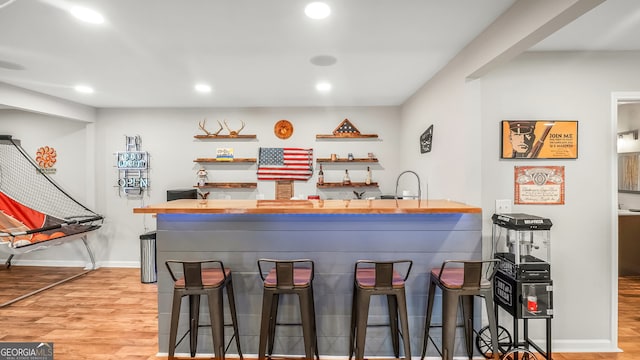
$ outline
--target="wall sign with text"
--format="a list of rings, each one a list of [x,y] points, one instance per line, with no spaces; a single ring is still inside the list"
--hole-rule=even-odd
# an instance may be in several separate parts
[[[561,205],[565,203],[565,170],[564,166],[514,166],[515,187],[514,204]]]
[[[501,122],[502,139],[501,144],[501,158],[505,159],[510,158],[549,159],[576,159],[578,156],[578,121],[517,120],[505,120]]]

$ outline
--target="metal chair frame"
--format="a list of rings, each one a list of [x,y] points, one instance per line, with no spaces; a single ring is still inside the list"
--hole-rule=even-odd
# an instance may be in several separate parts
[[[231,273],[230,269],[224,267],[223,262],[216,260],[190,261],[167,260],[165,264],[174,283],[174,290],[171,317],[168,354],[170,359],[175,357],[175,349],[187,335],[190,335],[190,357],[195,357],[197,347],[198,327],[211,327],[213,346],[216,358],[225,359],[225,354],[234,338],[240,359],[243,358],[240,342]],[[189,311],[190,317],[189,328],[177,343],[176,342],[181,305],[183,296],[189,296]],[[204,325],[199,325],[200,295],[207,295],[209,308],[210,324]],[[231,318],[231,323],[225,323],[224,315],[223,292],[226,288]],[[220,276],[222,280],[212,285],[203,281],[203,274],[207,276],[207,272]],[[224,344],[224,326],[233,326],[233,335],[228,344]],[[182,277],[177,277],[177,271],[173,267],[182,267]],[[179,281],[184,281],[184,285],[177,285]]]
[[[355,263],[354,270],[354,284],[352,308],[349,359],[355,354],[357,360],[364,359],[364,352],[366,336],[366,330],[368,326],[390,326],[393,349],[395,357],[399,359],[400,351],[400,337],[404,346],[404,355],[406,359],[411,359],[410,343],[405,288],[405,283],[410,273],[413,264],[412,260],[375,261],[371,260],[360,260]],[[389,324],[368,324],[370,298],[374,295],[386,295],[389,315]],[[365,284],[361,281],[363,277],[370,274],[365,274],[366,268],[373,269],[375,278],[373,285]],[[405,267],[402,276],[398,270],[398,267]],[[400,328],[397,322],[400,321]]]
[[[314,262],[309,259],[281,260],[271,259],[259,259],[257,263],[260,276],[263,282],[263,300],[258,355],[259,360],[272,356],[275,340],[276,329],[277,325],[290,326],[302,326],[305,351],[305,359],[319,358],[313,289],[314,269]],[[300,307],[301,323],[283,323],[277,321],[277,316],[280,294],[293,294],[298,296]],[[265,266],[270,266],[269,271],[265,271]],[[302,281],[295,282],[297,278]]]
[[[488,260],[448,260],[444,262],[436,274],[436,269],[431,270],[423,344],[421,359],[425,357],[429,340],[432,342],[443,359],[453,359],[455,336],[455,331],[458,326],[464,326],[466,350],[470,360],[473,356],[473,296],[479,296],[484,297],[489,325],[493,354],[490,355],[498,360],[499,356],[497,333],[497,323],[494,310],[493,291],[493,280],[499,260],[495,259]],[[436,288],[440,288],[442,292],[442,325],[431,325],[433,305]],[[429,333],[431,327],[442,327],[442,352],[436,345]],[[463,315],[463,325],[457,325],[457,313],[460,302],[462,303]],[[462,273],[451,268],[449,264],[463,264]],[[482,276],[485,264],[489,267],[485,270],[486,276]],[[455,280],[455,284],[448,282],[450,280]]]

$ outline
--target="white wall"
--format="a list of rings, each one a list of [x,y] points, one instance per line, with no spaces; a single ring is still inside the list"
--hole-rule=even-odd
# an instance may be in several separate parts
[[[85,122],[92,122],[95,120],[96,110],[95,108],[39,93],[4,83],[0,83],[0,104],[15,109],[21,109],[26,111],[60,117]]]
[[[12,135],[14,139],[21,140],[22,146],[28,154],[35,158],[37,150],[43,146],[49,146],[55,148],[57,155],[57,161],[54,167],[57,172],[50,177],[55,181],[73,197],[84,204],[92,204],[93,183],[88,184],[86,173],[93,171],[93,159],[87,159],[87,148],[93,146],[88,135],[88,123],[64,118],[16,110],[0,110],[0,134],[7,135]],[[35,261],[41,265],[64,266],[83,266],[89,262],[88,254],[79,240],[39,252],[33,252],[15,257],[14,263],[19,264],[24,261],[31,263]],[[88,238],[93,246],[97,240],[97,235],[91,233]]]
[[[611,281],[616,277],[617,255],[612,255],[612,241],[616,241],[614,220],[615,186],[611,180],[616,167],[614,163],[616,135],[612,133],[611,105],[611,92],[640,90],[640,69],[636,66],[640,58],[640,53],[628,52],[624,53],[527,53],[489,74],[482,79],[482,206],[489,214],[494,205],[494,199],[513,198],[514,165],[565,165],[566,185],[565,205],[545,206],[515,205],[512,211],[533,214],[550,218],[554,223],[552,230],[552,275],[554,282],[554,296],[555,314],[553,322],[554,345],[557,350],[602,349],[615,349],[615,325],[611,309],[615,307],[617,285]],[[579,121],[579,158],[575,160],[537,160],[524,161],[500,160],[497,149],[500,139],[499,122],[505,119],[550,119]],[[484,232],[489,237],[490,226],[486,226]]]
[[[551,255],[555,313],[552,323],[554,351],[615,351],[617,347],[617,263],[616,228],[616,188],[611,179],[615,168],[616,136],[611,117],[612,92],[640,90],[639,52],[616,53],[526,53],[475,81],[465,81],[465,68],[447,68],[402,107],[403,131],[402,153],[412,150],[411,142],[421,130],[431,123],[435,124],[433,153],[426,155],[411,154],[404,163],[420,169],[430,184],[430,193],[436,197],[452,198],[483,206],[483,239],[486,256],[491,246],[491,219],[495,199],[513,199],[514,185],[514,165],[565,165],[566,177],[565,205],[543,206],[514,206],[512,211],[548,217],[553,221]],[[579,121],[579,158],[575,160],[535,161],[499,160],[500,121],[506,119],[550,119]],[[543,322],[532,322],[533,339],[544,339]]]
[[[365,196],[376,196],[393,192],[398,172],[398,137],[399,109],[394,107],[369,107],[365,108],[282,108],[210,109],[100,109],[96,126],[96,183],[98,208],[107,218],[103,231],[110,241],[99,252],[99,258],[110,265],[138,262],[138,235],[155,227],[155,220],[149,215],[133,215],[132,209],[146,204],[164,202],[167,189],[190,188],[196,184],[199,165],[192,160],[204,157],[215,157],[216,147],[233,147],[235,156],[258,158],[258,147],[309,147],[314,149],[314,157],[328,158],[331,152],[344,157],[351,151],[355,157],[366,157],[368,152],[373,152],[380,162],[372,167],[374,181],[380,182],[380,191],[367,190]],[[120,195],[116,186],[115,152],[124,150],[125,135],[140,135],[142,139],[142,150],[150,153],[150,192],[142,199],[131,199]],[[227,181],[256,182],[256,165],[206,165],[209,182]],[[208,131],[218,130],[217,120],[225,120],[233,130],[239,128],[242,119],[246,125],[241,134],[257,134],[257,140],[224,141],[194,139],[194,135],[204,134],[198,127],[198,123],[206,118]],[[362,133],[377,133],[380,138],[373,140],[316,140],[315,134],[330,134],[347,117]],[[219,199],[228,196],[235,199],[255,199],[257,194],[262,194],[267,199],[274,199],[275,181],[258,181],[258,190],[241,190],[225,191],[210,189],[209,199]],[[350,189],[316,192],[316,174],[308,182],[294,182],[295,194],[309,195],[318,193],[324,198],[354,196]],[[288,119],[295,128],[291,138],[284,140],[277,138],[272,130],[279,119]],[[341,181],[345,166],[324,166],[325,181]],[[351,181],[364,181],[366,165],[350,165]],[[229,132],[225,128],[221,134]]]
[[[90,244],[100,266],[139,266],[139,235],[155,228],[155,220],[149,215],[135,215],[132,208],[165,201],[167,189],[190,188],[196,184],[199,165],[192,160],[202,157],[215,157],[216,147],[233,147],[237,157],[258,157],[258,147],[309,147],[314,149],[314,158],[327,157],[333,152],[345,157],[349,151],[359,158],[372,151],[380,163],[372,165],[373,180],[381,185],[379,190],[367,190],[364,196],[376,196],[394,193],[396,177],[399,173],[399,109],[395,107],[365,107],[359,108],[262,108],[236,109],[100,109],[95,125],[87,123],[15,110],[0,110],[0,133],[9,134],[20,140],[28,153],[33,155],[40,146],[53,146],[58,154],[57,173],[52,177],[74,197],[106,217],[103,227],[90,238]],[[130,198],[121,194],[117,186],[118,173],[115,167],[115,152],[124,150],[125,136],[140,135],[142,139],[142,150],[150,153],[150,190],[142,197]],[[67,266],[83,266],[88,258],[80,242],[73,242],[62,246],[18,256],[13,263]],[[241,134],[257,134],[257,140],[239,141],[203,141],[194,139],[194,135],[203,134],[197,124],[205,118],[210,131],[218,129],[216,120],[226,119],[232,129],[239,129],[241,120],[247,123]],[[256,181],[256,165],[208,165],[209,181]],[[330,134],[347,117],[362,133],[377,133],[380,138],[371,140],[316,140],[315,134]],[[212,199],[220,198],[255,199],[257,194],[263,194],[267,200],[274,198],[275,183],[271,181],[258,181],[258,190],[243,190],[223,191],[210,189]],[[306,195],[318,193],[323,198],[354,198],[350,189],[318,191],[315,186],[317,179],[316,174],[307,182],[294,182],[295,193]],[[341,181],[345,168],[349,168],[352,181],[365,181],[366,165],[327,165],[324,170],[326,181]],[[281,140],[274,135],[273,127],[279,119],[288,119],[294,126],[293,136],[286,140]]]

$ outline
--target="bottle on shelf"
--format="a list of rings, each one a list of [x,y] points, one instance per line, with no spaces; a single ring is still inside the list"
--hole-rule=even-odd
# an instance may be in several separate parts
[[[322,185],[323,183],[324,185],[324,174],[322,166],[322,164],[321,163],[320,168],[318,174],[318,184]]]
[[[367,175],[365,181],[365,183],[366,185],[370,185],[372,181],[372,178],[371,171],[370,167],[367,167]]]
[[[350,185],[351,183],[351,181],[348,173],[348,169],[345,169],[345,172],[342,183],[344,185]]]

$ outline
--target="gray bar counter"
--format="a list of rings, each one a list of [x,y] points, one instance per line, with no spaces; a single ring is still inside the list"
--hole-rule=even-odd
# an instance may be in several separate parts
[[[321,355],[348,357],[348,346],[354,262],[360,259],[411,259],[415,263],[406,285],[407,291],[411,346],[414,355],[421,351],[429,270],[448,259],[481,259],[482,209],[451,201],[401,200],[307,200],[291,201],[257,200],[178,200],[135,209],[133,213],[155,213],[157,218],[158,302],[158,341],[160,354],[167,354],[170,311],[173,285],[163,262],[170,259],[184,260],[219,259],[232,268],[243,353],[250,356],[257,353],[262,295],[262,286],[256,264],[257,258],[295,259],[308,257],[316,262],[316,275],[314,283],[319,349]],[[304,355],[301,331],[298,327],[278,327],[274,354]],[[367,332],[365,356],[393,357],[388,327],[370,327]],[[300,318],[296,298],[282,297],[279,312],[280,321],[295,321]],[[369,323],[384,323],[388,321],[386,304],[382,298],[372,300]],[[211,331],[202,327],[199,333],[198,354],[212,354]],[[187,302],[183,301],[179,337],[187,328]],[[177,347],[176,354],[188,354],[188,340]],[[202,324],[209,317],[203,301],[201,316]],[[435,322],[439,321],[440,304],[436,304]],[[229,355],[235,354],[235,345],[230,345]],[[228,342],[231,332],[229,328],[224,331]],[[436,355],[431,346],[428,355]]]

